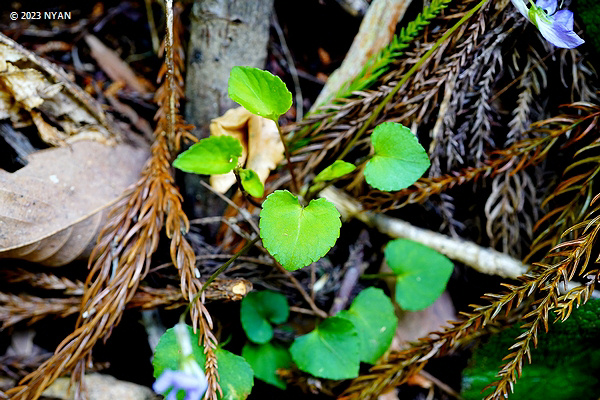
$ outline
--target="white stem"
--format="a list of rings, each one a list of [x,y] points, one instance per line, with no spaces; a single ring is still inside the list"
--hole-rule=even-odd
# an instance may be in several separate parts
[[[355,218],[391,237],[409,239],[429,247],[452,259],[471,267],[479,272],[492,275],[497,275],[514,279],[526,272],[528,267],[520,261],[513,258],[508,255],[490,248],[486,248],[465,240],[452,238],[442,234],[414,226],[404,221],[381,214],[363,210],[360,203],[345,193],[333,187],[328,187],[320,192],[319,196],[325,198],[334,204],[345,220]]]

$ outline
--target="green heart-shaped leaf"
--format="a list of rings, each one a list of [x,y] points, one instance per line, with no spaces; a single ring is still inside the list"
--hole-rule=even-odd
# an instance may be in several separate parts
[[[271,340],[273,332],[270,322],[277,324],[281,324],[285,322],[289,315],[289,308],[287,299],[283,294],[270,291],[250,292],[242,301],[240,313],[240,317],[243,329],[250,340],[256,343],[265,343]]]
[[[292,361],[289,352],[286,348],[268,343],[260,345],[255,345],[251,343],[247,343],[242,350],[242,355],[251,366],[254,372],[255,377],[281,389],[286,389],[286,382],[277,375],[276,370],[282,368],[290,368]]]
[[[415,242],[403,239],[396,239],[387,244],[384,253],[387,264],[397,276],[396,281],[396,292],[395,297],[396,301],[403,309],[413,311],[425,309],[434,302],[442,294],[453,271],[453,263],[443,255],[430,248]]]
[[[264,194],[264,187],[258,176],[256,172],[251,169],[240,169],[239,173],[242,186],[247,193],[254,197],[261,198]]]
[[[360,361],[360,340],[354,325],[346,319],[337,317],[332,317],[327,319],[311,332],[296,339],[290,348],[290,352],[293,360],[300,369],[317,377],[336,380],[356,378],[358,376]]]
[[[307,207],[300,205],[297,197],[288,191],[278,190],[269,195],[263,203],[260,215],[260,234],[264,246],[274,258],[288,270],[296,270],[316,261],[326,254],[335,243],[340,233],[341,222],[339,213],[333,204],[323,198],[311,201]]]
[[[349,310],[338,313],[338,317],[345,318],[354,324],[359,335],[361,348],[361,361],[373,364],[382,356],[389,347],[395,334],[397,319],[392,302],[381,289],[371,287],[360,292],[353,302]]]
[[[248,397],[252,389],[254,383],[253,376],[253,370],[243,357],[238,356],[228,351],[218,348],[215,353],[217,358],[218,366],[218,371],[220,378],[220,385],[223,391],[223,395],[217,398],[221,400],[243,400]],[[178,370],[180,361],[181,351],[173,328],[166,331],[161,337],[155,350],[152,362],[154,369],[154,377],[158,378],[165,369]],[[194,334],[192,327],[188,326],[189,331],[192,342],[193,357],[203,370],[206,360],[203,348],[197,344],[199,339],[198,334]],[[184,395],[181,391],[177,396],[179,400],[183,399]]]
[[[340,160],[336,160],[335,162],[327,167],[323,170],[315,177],[314,182],[318,183],[335,179],[350,173],[356,169],[356,166],[350,163]]]
[[[209,175],[218,174],[224,174],[233,170],[236,166],[239,158],[242,154],[242,146],[238,139],[227,136],[212,136],[201,140],[179,155],[173,163],[174,167],[186,172]]]
[[[386,122],[377,126],[371,136],[371,141],[375,151],[374,155],[368,162],[364,171],[365,178],[368,184],[375,188],[385,191],[392,191],[404,189],[416,182],[430,166],[430,162],[425,150],[419,143],[415,135],[407,128],[400,124],[392,122]]]
[[[280,78],[268,72],[257,68],[236,66],[231,69],[228,85],[228,91],[230,98],[241,105],[252,113],[275,121],[283,114],[288,111],[292,104],[292,95]]]

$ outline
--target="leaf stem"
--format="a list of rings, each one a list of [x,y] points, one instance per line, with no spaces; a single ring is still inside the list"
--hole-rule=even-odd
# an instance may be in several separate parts
[[[470,10],[437,41],[402,78],[396,85],[392,91],[387,95],[377,107],[348,144],[337,158],[339,160],[343,159],[350,151],[356,143],[362,136],[376,119],[384,108],[392,99],[404,85],[408,80],[427,60],[460,26],[474,15],[488,0],[481,0],[474,8]]]
[[[235,254],[215,271],[205,282],[198,293],[194,297],[188,304],[185,311],[181,314],[180,321],[184,321],[185,317],[188,313],[191,307],[200,297],[206,288],[222,273],[239,257],[243,255],[255,244],[261,239],[258,235],[257,237],[247,243],[240,251]]]
[[[287,162],[287,166],[291,176],[291,181],[292,189],[295,194],[299,194],[296,177],[292,167],[291,160],[291,156],[283,134],[280,126],[277,120],[274,120],[281,140],[284,147],[284,150]]]

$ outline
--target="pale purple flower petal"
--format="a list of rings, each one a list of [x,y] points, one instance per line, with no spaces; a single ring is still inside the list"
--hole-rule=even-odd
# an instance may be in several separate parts
[[[176,371],[169,370],[165,370],[153,384],[153,390],[158,393],[162,393],[166,392],[168,388],[172,386],[172,382],[174,379],[174,375]]]
[[[525,18],[529,19],[528,14],[529,10],[525,1],[526,0],[511,0],[513,4],[517,9]]]
[[[568,10],[559,10],[554,16],[554,25],[562,26],[565,30],[569,31],[573,31],[574,27],[574,16],[572,12]]]
[[[574,48],[584,43],[584,40],[579,37],[573,30],[573,12],[566,10],[561,10],[554,15],[551,23],[544,21],[540,18],[537,25],[540,32],[544,38],[556,46],[562,48]]]
[[[558,5],[558,1],[556,0],[537,0],[536,5],[537,6],[545,10],[548,15],[551,15],[555,13]]]
[[[153,390],[158,393],[163,394],[171,388],[166,400],[175,400],[178,391],[181,390],[185,391],[185,400],[200,400],[208,387],[208,383],[204,374],[200,376],[182,371],[165,370],[153,385]]]

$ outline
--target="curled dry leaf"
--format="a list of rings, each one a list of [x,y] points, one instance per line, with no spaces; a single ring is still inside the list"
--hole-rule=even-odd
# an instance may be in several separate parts
[[[270,173],[284,157],[284,148],[278,132],[277,127],[273,121],[253,114],[241,107],[227,111],[223,116],[212,120],[210,127],[210,133],[214,136],[226,135],[238,139],[242,143],[243,149],[242,156],[239,160],[239,164],[255,171],[264,185]],[[211,186],[221,193],[226,192],[236,181],[233,173],[219,175],[213,175],[210,179]]]
[[[64,265],[76,258],[88,255],[107,209],[118,199],[125,189],[136,182],[149,152],[148,148],[136,147],[124,143],[113,146],[108,146],[92,141],[80,141],[68,147],[47,149],[31,154],[26,166],[10,174],[0,169],[0,257],[23,259],[52,266]]]
[[[115,143],[115,138],[91,112],[65,89],[63,83],[55,82],[41,71],[35,68],[23,53],[5,44],[0,43],[0,119],[10,118],[14,125],[26,125],[35,124],[41,134],[42,139],[51,145],[61,145],[79,140],[91,139],[108,144]]]

